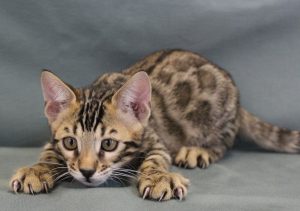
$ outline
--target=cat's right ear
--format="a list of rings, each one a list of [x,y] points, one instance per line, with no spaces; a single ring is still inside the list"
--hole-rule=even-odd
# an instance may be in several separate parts
[[[43,70],[42,74],[41,75],[41,83],[42,89],[45,105],[44,111],[47,118],[50,123],[54,121],[57,118],[58,114],[70,106],[71,104],[76,102],[76,96],[74,92],[70,86],[65,83],[55,75],[51,72],[48,70]]]

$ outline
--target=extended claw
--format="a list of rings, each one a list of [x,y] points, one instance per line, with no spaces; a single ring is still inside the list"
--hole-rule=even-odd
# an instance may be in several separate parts
[[[18,193],[20,191],[21,187],[21,185],[19,181],[18,180],[14,180],[12,183],[12,187],[15,193]]]
[[[188,163],[185,163],[184,168],[188,168]]]
[[[176,188],[174,191],[174,195],[177,199],[181,201],[183,198],[183,189],[181,188]]]
[[[146,187],[144,191],[143,196],[143,197],[141,198],[146,199],[150,191],[150,187]]]
[[[28,188],[30,193],[33,195],[34,195],[34,192],[32,188],[31,184],[28,184]]]
[[[46,193],[48,193],[48,188],[49,190],[47,182],[45,181],[43,181],[43,186]]]
[[[162,201],[167,193],[167,191],[166,191],[164,192],[163,192],[158,200],[160,203]]]
[[[179,161],[178,166],[179,167],[181,167],[183,165],[182,161]]]

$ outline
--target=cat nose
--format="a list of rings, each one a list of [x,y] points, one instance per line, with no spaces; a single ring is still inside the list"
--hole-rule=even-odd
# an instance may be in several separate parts
[[[80,169],[80,171],[82,174],[82,175],[88,179],[95,173],[95,170],[93,169]]]

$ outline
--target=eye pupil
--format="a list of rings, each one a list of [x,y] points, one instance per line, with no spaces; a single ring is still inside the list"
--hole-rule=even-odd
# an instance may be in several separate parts
[[[111,140],[108,140],[106,144],[108,147],[111,146]]]
[[[75,150],[77,147],[77,142],[75,138],[71,137],[65,137],[63,140],[63,144],[66,149],[69,150]]]

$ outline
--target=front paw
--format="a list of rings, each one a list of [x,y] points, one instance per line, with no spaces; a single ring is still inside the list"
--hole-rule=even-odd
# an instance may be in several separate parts
[[[26,167],[18,169],[14,175],[12,177],[9,184],[12,191],[16,192],[14,193],[22,192],[30,194],[39,193],[43,192],[48,193],[49,190],[53,188],[54,184],[54,181],[49,169],[42,166],[36,165],[37,166],[30,167]]]
[[[162,172],[156,171],[158,172],[154,172],[147,174],[148,173],[140,175],[138,181],[138,189],[140,194],[143,198],[144,199],[149,199],[161,201],[169,200],[172,198],[176,198],[180,200],[181,200],[186,197],[187,193],[187,189],[189,182],[189,180],[177,173],[166,172]]]

